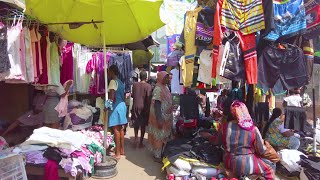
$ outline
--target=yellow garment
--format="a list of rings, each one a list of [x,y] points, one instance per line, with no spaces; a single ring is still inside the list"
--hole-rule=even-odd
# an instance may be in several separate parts
[[[184,29],[185,49],[185,59],[182,63],[183,68],[182,66],[184,77],[183,82],[185,87],[189,87],[192,85],[193,79],[194,63],[194,59],[196,54],[197,48],[195,45],[196,24],[197,23],[198,13],[203,9],[200,7],[192,11],[187,11],[186,14],[185,25]]]

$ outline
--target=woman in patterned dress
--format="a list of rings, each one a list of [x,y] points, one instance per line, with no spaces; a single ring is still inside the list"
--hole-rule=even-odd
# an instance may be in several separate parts
[[[167,85],[169,81],[169,75],[165,71],[157,73],[157,83],[155,88],[153,92],[152,102],[150,108],[149,121],[147,131],[148,133],[149,149],[153,154],[156,161],[161,163],[161,153],[163,148],[171,135],[172,126],[173,122],[172,105],[172,97]]]
[[[285,129],[284,126],[284,122],[282,114],[282,110],[279,108],[275,108],[271,117],[264,130],[264,136],[263,136],[273,147],[291,149],[298,149],[300,145],[299,135],[294,133],[294,131],[290,129]]]

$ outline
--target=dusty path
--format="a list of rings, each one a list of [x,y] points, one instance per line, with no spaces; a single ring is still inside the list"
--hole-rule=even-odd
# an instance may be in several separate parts
[[[134,135],[133,130],[132,128],[128,128],[128,132],[126,136],[125,137],[125,150],[126,156],[123,156],[119,162],[117,166],[118,171],[118,175],[110,180],[165,180],[165,174],[161,173],[161,169],[162,165],[153,161],[152,155],[145,149],[147,148],[141,149],[136,149],[132,147],[131,143],[133,139]],[[95,180],[94,178],[90,178],[90,180]]]

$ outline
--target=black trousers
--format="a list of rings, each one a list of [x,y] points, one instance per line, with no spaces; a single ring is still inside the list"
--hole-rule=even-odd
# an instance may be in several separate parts
[[[285,128],[292,129],[299,131],[304,131],[304,127],[306,122],[307,117],[306,113],[306,109],[302,107],[286,107],[285,110]]]

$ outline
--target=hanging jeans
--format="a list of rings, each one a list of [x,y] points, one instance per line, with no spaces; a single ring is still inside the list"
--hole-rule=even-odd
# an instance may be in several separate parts
[[[300,131],[304,131],[304,124],[305,126],[307,116],[306,115],[306,109],[302,107],[286,107],[285,110],[285,128],[290,129],[292,129]]]

